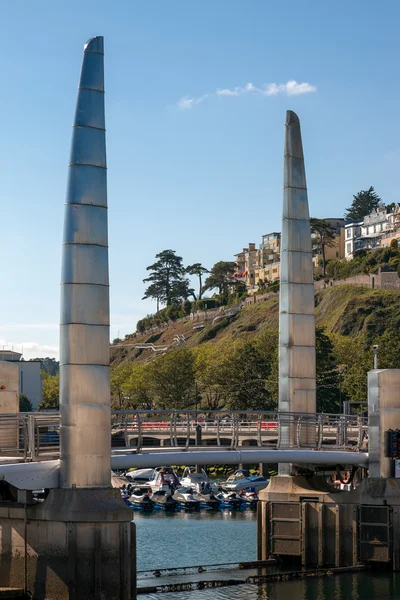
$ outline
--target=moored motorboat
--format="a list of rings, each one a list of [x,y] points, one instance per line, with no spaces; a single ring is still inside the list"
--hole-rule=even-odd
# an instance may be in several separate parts
[[[270,481],[259,475],[250,475],[248,471],[243,469],[238,469],[228,478],[226,482],[221,484],[224,489],[231,491],[238,492],[244,489],[249,488],[254,488],[255,492],[264,489]]]
[[[131,494],[129,498],[130,503],[136,508],[140,508],[146,511],[150,511],[153,510],[155,504],[150,497],[148,492],[144,493],[142,489],[134,489]]]
[[[234,492],[228,492],[220,491],[216,496],[221,502],[221,507],[229,507],[233,509],[238,509],[244,504],[241,498]]]
[[[199,492],[194,492],[193,495],[200,503],[200,506],[216,509],[221,505],[221,500],[216,497],[212,492],[207,494],[205,493],[203,494]]]
[[[181,485],[184,487],[193,489],[194,492],[198,492],[204,494],[209,494],[212,492],[216,493],[218,491],[218,487],[215,483],[211,482],[206,473],[204,469],[201,469],[199,473],[196,472],[196,467],[190,466],[185,468],[183,474],[181,478]]]
[[[151,480],[153,480],[156,474],[156,469],[152,468],[147,468],[145,469],[137,469],[133,471],[129,471],[125,473],[125,478],[131,483],[145,483]]]
[[[155,504],[155,505],[168,511],[176,510],[178,504],[177,503],[170,494],[163,490],[152,493],[151,499]]]
[[[258,495],[256,491],[255,490],[250,488],[251,489],[242,490],[242,491],[238,493],[238,495],[242,500],[244,502],[251,508],[252,508],[256,507],[259,499],[258,500]]]
[[[200,500],[196,499],[191,488],[187,489],[183,487],[179,487],[181,488],[176,489],[172,497],[175,501],[185,509],[196,510],[200,509]]]
[[[164,491],[170,493],[181,485],[178,478],[172,467],[162,467],[157,471],[155,471],[155,475],[153,479],[147,482],[150,488],[151,488],[152,492]]]

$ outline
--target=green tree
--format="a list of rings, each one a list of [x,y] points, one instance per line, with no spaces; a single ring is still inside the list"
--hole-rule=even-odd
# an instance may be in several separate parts
[[[341,387],[343,396],[343,400],[347,400],[353,402],[366,402],[368,389],[367,382],[367,372],[373,368],[373,361],[371,349],[365,345],[363,336],[345,336],[335,335],[331,337],[334,347],[334,354],[336,358],[336,364],[341,366],[343,371],[341,378]]]
[[[45,358],[38,358],[30,359],[30,361],[40,361],[41,363],[41,370],[44,371],[50,375],[56,375],[59,371],[59,360],[58,362],[55,358],[51,358],[47,357]]]
[[[223,408],[225,403],[225,396],[221,386],[221,382],[219,377],[221,365],[223,358],[223,353],[217,345],[200,345],[195,351],[195,374],[200,395],[200,406],[209,410],[218,410]]]
[[[191,275],[192,276],[197,276],[199,279],[199,286],[198,299],[199,301],[202,297],[202,277],[205,273],[209,273],[209,270],[202,266],[201,263],[194,263],[194,264],[187,266],[185,270],[187,274]],[[196,297],[193,298],[196,300]]]
[[[153,403],[153,392],[151,378],[151,369],[149,369],[147,364],[139,363],[133,363],[128,380],[124,383],[125,399],[125,409],[141,409],[145,410],[154,408]]]
[[[185,281],[184,273],[185,273],[182,261],[182,257],[177,256],[175,250],[167,249],[157,254],[156,257],[158,260],[146,269],[151,272],[149,276],[142,281],[145,283],[149,282],[150,284],[145,293],[145,297],[151,297],[156,299],[160,302],[165,303],[168,307],[172,304],[177,293],[177,285]],[[179,287],[179,292],[183,292],[183,287]],[[190,292],[187,285],[187,294],[190,295]]]
[[[392,239],[390,243],[390,248],[394,249],[398,249],[399,247],[398,243],[398,239],[396,238],[397,239]]]
[[[33,410],[33,406],[31,402],[28,397],[24,394],[20,394],[19,399],[19,411],[22,412],[30,412]]]
[[[400,369],[400,341],[397,328],[392,326],[386,329],[386,330],[376,341],[379,347],[378,352],[378,367],[385,369]],[[370,351],[371,361],[374,352]]]
[[[331,247],[335,245],[335,230],[327,221],[314,218],[310,218],[310,225],[312,237],[312,243],[314,250],[321,253],[322,257],[322,265],[323,275],[325,278],[326,272],[326,248]]]
[[[196,299],[194,291],[190,286],[188,279],[181,279],[183,280],[176,281],[171,285],[170,296],[170,300],[171,304],[179,304],[186,300],[189,296],[193,296],[194,299]]]
[[[236,281],[232,278],[236,268],[236,264],[234,262],[222,261],[218,261],[212,268],[210,274],[205,281],[202,292],[212,289],[217,288],[219,295],[227,299],[229,287],[236,284]]]
[[[116,410],[125,410],[125,405],[124,401],[126,393],[126,386],[130,376],[132,367],[131,363],[123,362],[110,368],[110,379],[111,401],[112,408]]]
[[[148,364],[131,362],[129,363],[121,363],[117,365],[111,365],[110,374],[112,408],[116,410],[143,409],[152,409],[151,370]]]
[[[271,362],[267,362],[260,346],[253,340],[239,340],[226,347],[217,375],[218,382],[225,399],[225,407],[234,410],[272,410],[275,406],[275,402],[268,385],[268,380],[271,373]]]
[[[39,405],[38,410],[42,410],[59,409],[59,372],[55,375],[50,375],[44,371],[41,372],[42,378],[42,400]]]
[[[183,348],[180,348],[171,350],[162,356],[151,362],[147,367],[149,370],[149,374],[154,401],[158,408],[175,409],[180,409],[187,408],[193,404],[195,379],[194,368],[194,358],[193,354],[189,349]]]
[[[363,217],[371,213],[373,209],[377,209],[381,199],[375,191],[373,185],[367,190],[362,190],[355,195],[353,195],[353,200],[351,206],[346,211],[344,216],[347,221],[357,221],[363,219]]]
[[[159,310],[160,302],[165,304],[166,299],[165,294],[165,290],[164,286],[157,282],[148,286],[142,299],[155,299],[157,303],[157,307],[156,311],[158,314]]]
[[[316,328],[316,379],[317,395],[316,399],[317,407],[317,412],[334,413],[338,413],[342,412],[340,404],[340,374],[339,369],[334,352],[334,346],[330,338],[321,328]]]

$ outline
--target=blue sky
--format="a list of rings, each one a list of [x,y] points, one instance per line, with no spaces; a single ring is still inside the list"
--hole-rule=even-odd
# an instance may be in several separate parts
[[[58,354],[59,291],[62,223],[72,122],[84,41],[94,35],[105,35],[107,148],[108,152],[111,299],[111,338],[134,331],[137,320],[156,307],[142,300],[147,265],[151,264],[157,251],[174,248],[186,264],[201,262],[208,267],[219,260],[229,260],[249,242],[259,243],[262,234],[280,229],[285,109],[295,110],[301,118],[311,214],[319,218],[341,216],[356,192],[373,184],[385,202],[399,201],[397,167],[400,157],[398,108],[400,95],[398,30],[400,2],[391,0],[381,3],[364,0],[326,2],[311,0],[278,2],[265,0],[137,1],[71,0],[67,2],[3,0],[0,6],[0,46],[2,93],[0,99],[0,180],[2,248],[0,310],[0,346],[24,348],[25,358]]]

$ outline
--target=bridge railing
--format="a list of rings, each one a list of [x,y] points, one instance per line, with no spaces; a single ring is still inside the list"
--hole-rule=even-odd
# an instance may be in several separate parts
[[[158,410],[152,411],[141,410],[137,411],[113,411],[111,415],[112,448],[128,448],[139,453],[143,448],[159,446],[186,449],[197,445],[236,449],[249,446],[284,449],[294,448],[360,451],[367,449],[368,432],[367,419],[358,416],[348,415],[246,411],[176,411]],[[38,413],[21,413],[17,415],[0,415],[0,457],[17,457],[23,460],[35,461],[59,457],[60,448],[60,416],[58,412],[42,412]]]

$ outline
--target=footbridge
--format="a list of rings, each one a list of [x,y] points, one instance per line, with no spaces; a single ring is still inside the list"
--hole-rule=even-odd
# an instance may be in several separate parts
[[[305,465],[358,465],[366,467],[368,463],[368,429],[367,420],[361,416],[327,414],[233,411],[141,411],[112,411],[111,416],[111,465],[113,469],[127,469],[133,467],[150,467],[162,465],[266,463],[293,463]],[[42,413],[0,415],[0,478],[19,489],[57,488],[59,484],[60,431],[60,414],[56,412]]]

